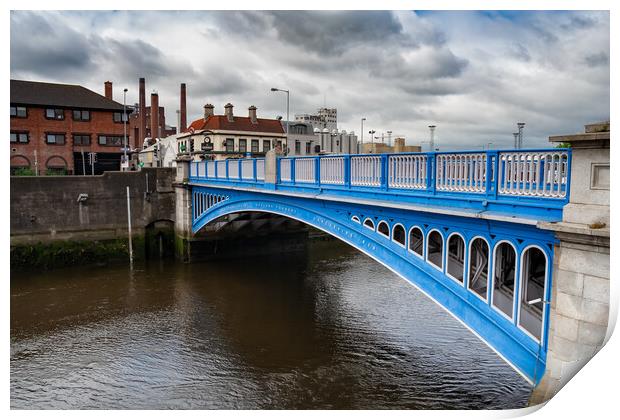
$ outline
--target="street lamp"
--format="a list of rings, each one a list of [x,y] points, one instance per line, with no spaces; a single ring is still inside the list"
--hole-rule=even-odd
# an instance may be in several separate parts
[[[377,132],[374,130],[370,130],[369,132],[371,139],[371,143],[375,144],[374,143],[374,134]]]
[[[363,138],[364,128],[363,129],[364,121],[367,119],[364,117],[362,118],[361,119],[361,143],[362,147],[361,148],[362,150],[359,152],[363,153]]]
[[[523,145],[523,129],[525,125],[525,123],[523,122],[519,122],[517,123],[518,129],[518,149],[522,149]]]
[[[286,154],[288,154],[289,147],[288,143],[289,135],[289,112],[290,94],[289,90],[280,89],[276,88],[271,88],[272,93],[273,92],[285,92],[287,96],[287,111],[286,132]]]
[[[124,162],[126,166],[125,170],[129,167],[128,163],[127,152],[127,123],[126,102],[126,94],[128,90],[126,87],[123,91],[123,117],[124,137],[124,141],[123,139],[124,147]]]

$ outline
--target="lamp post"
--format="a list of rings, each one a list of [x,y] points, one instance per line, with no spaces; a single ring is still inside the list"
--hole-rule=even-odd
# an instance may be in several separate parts
[[[523,129],[525,125],[525,123],[523,122],[519,122],[517,123],[518,129],[518,149],[522,149],[523,145]]]
[[[276,88],[271,88],[272,93],[273,92],[285,92],[287,96],[287,111],[286,132],[286,154],[288,154],[289,147],[288,143],[289,135],[289,110],[290,98],[290,94],[289,90],[280,89]]]
[[[128,163],[127,152],[127,128],[126,124],[127,124],[126,102],[126,94],[128,90],[126,87],[123,91],[123,118],[124,138],[123,142],[124,148],[123,146],[124,152],[124,162],[126,166],[123,170],[125,170],[129,167]]]
[[[360,149],[359,153],[363,153],[363,141],[364,127],[363,129],[364,121],[367,119],[364,117],[362,118],[361,119],[361,151]]]
[[[377,132],[374,130],[370,130],[369,132],[371,139],[371,143],[375,144],[374,143],[374,134]]]

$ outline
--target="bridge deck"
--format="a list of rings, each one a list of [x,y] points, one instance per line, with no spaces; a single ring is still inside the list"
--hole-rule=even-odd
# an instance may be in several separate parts
[[[562,217],[562,208],[569,201],[571,149],[557,149],[439,153],[420,153],[365,155],[338,155],[283,157],[277,159],[275,183],[265,182],[265,159],[243,159],[191,162],[189,181],[194,184],[244,189],[259,189],[270,192],[329,200],[385,205],[404,208],[429,210],[472,217],[527,223],[531,221],[559,221]]]

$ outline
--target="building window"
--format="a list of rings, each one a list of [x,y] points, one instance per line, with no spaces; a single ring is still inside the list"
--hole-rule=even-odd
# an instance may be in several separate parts
[[[438,231],[434,230],[429,233],[427,241],[427,261],[442,271],[443,265],[443,237]]]
[[[45,115],[47,119],[64,120],[64,109],[59,109],[49,108],[45,110]]]
[[[525,251],[522,258],[521,279],[521,298],[519,316],[519,325],[531,334],[538,340],[541,340],[543,305],[545,288],[547,274],[547,259],[545,253],[537,247],[531,247]]]
[[[239,152],[243,152],[243,153],[247,152],[247,140],[245,139],[239,139]]]
[[[10,142],[13,143],[28,143],[29,141],[29,137],[28,132],[11,132],[10,135]]]
[[[123,137],[121,136],[105,135],[99,135],[98,137],[98,141],[99,145],[106,146],[122,146],[123,142]]]
[[[263,140],[263,152],[268,152],[271,148],[271,141],[269,140]]]
[[[125,121],[127,121],[127,117],[125,113],[125,117],[123,120],[123,112],[119,112],[121,111],[117,112],[113,112],[113,121],[116,123],[121,123]],[[148,118],[148,115],[145,116]]]
[[[256,139],[252,139],[252,140],[250,143],[250,151],[253,153],[258,153],[258,140]]]
[[[227,138],[225,141],[225,151],[228,152],[234,152],[234,139],[232,138]]]
[[[13,117],[22,118],[26,118],[27,116],[27,111],[26,107],[18,106],[11,106],[10,109],[10,116]]]
[[[458,234],[452,234],[448,240],[448,246],[447,265],[446,269],[449,276],[455,279],[462,284],[464,278],[465,244],[463,238]]]
[[[90,121],[90,111],[86,110],[73,110],[73,120],[76,121]]]
[[[61,134],[49,133],[50,134],[46,134],[46,143],[49,144],[54,144],[61,145],[65,144],[65,134]]]
[[[489,268],[489,247],[486,241],[481,238],[475,238],[470,244],[468,288],[486,301],[488,284]]]
[[[312,154],[311,153],[311,148],[312,144],[311,142],[307,142],[306,144],[305,151],[306,155]]]
[[[297,155],[301,154],[301,144],[299,140],[296,140],[295,143],[295,154]]]
[[[73,142],[74,146],[89,146],[90,144],[90,135],[77,134],[73,134]]]
[[[515,282],[516,258],[516,252],[513,246],[507,242],[502,242],[495,248],[494,267],[494,283],[492,293],[492,304],[504,314],[513,319],[514,284]]]
[[[421,229],[417,227],[413,227],[410,231],[409,236],[409,250],[421,257],[423,257],[424,241],[424,236]]]

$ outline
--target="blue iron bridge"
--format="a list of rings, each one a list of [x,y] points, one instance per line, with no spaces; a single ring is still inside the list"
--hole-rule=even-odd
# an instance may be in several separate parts
[[[553,255],[555,240],[553,233],[536,227],[539,221],[561,221],[563,206],[569,201],[570,189],[571,153],[569,149],[447,152],[398,154],[337,155],[282,157],[268,154],[265,159],[244,159],[190,162],[188,183],[191,190],[192,229],[195,233],[214,220],[233,213],[267,212],[292,218],[329,233],[371,257],[419,289],[474,333],[531,383],[537,384],[545,371]]]

